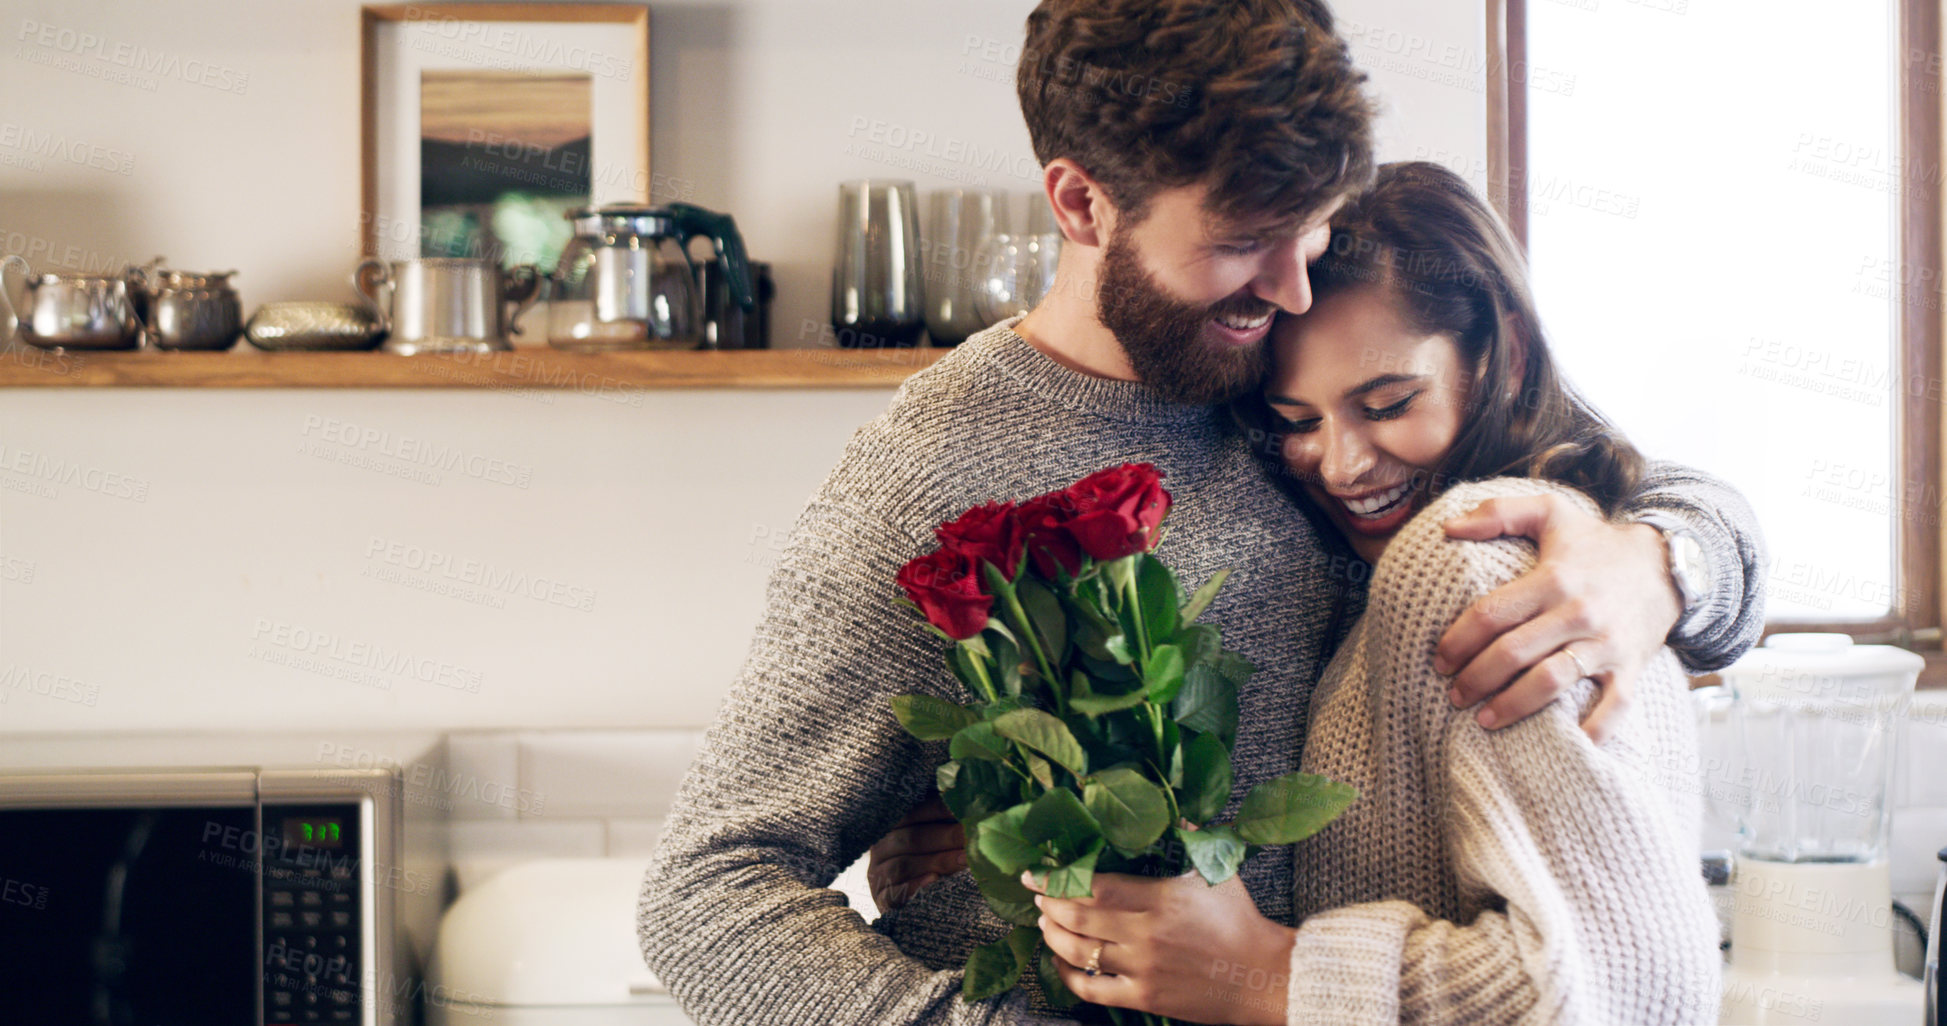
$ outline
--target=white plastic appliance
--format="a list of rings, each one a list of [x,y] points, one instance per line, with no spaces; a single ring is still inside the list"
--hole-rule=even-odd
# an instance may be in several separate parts
[[[1908,702],[1924,659],[1895,647],[1855,645],[1843,634],[1780,634],[1721,672],[1734,697],[1732,713],[1742,757],[1738,850],[1729,881],[1735,901],[1720,1023],[1732,1026],[1802,1025],[1812,1020],[1855,1026],[1914,1026],[1924,1015],[1923,986],[1895,969],[1887,846],[1890,792],[1899,714]]]
[[[516,865],[463,892],[443,918],[427,976],[426,1013],[431,1026],[694,1026],[642,962],[636,935],[635,912],[646,859],[539,859]]]

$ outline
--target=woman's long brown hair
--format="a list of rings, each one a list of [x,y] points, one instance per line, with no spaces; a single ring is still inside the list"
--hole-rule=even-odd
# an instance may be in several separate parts
[[[1434,494],[1455,483],[1499,476],[1532,476],[1561,482],[1586,493],[1611,517],[1639,490],[1645,460],[1629,441],[1562,379],[1551,356],[1530,291],[1524,259],[1501,219],[1460,177],[1442,165],[1423,161],[1383,164],[1371,189],[1353,199],[1334,217],[1330,245],[1311,270],[1315,301],[1361,288],[1378,288],[1416,330],[1453,338],[1473,375],[1460,432],[1428,490]],[[1261,393],[1252,393],[1233,403],[1235,419],[1258,441],[1255,450],[1293,493],[1282,459],[1282,435]]]

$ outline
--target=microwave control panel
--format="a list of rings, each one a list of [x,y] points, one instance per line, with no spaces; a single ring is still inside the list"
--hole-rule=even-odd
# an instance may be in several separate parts
[[[305,1024],[356,1024],[364,1021],[364,1007],[377,996],[363,994],[360,811],[356,803],[264,803],[263,808],[262,898],[264,967],[262,1021],[269,1026],[301,1026]]]

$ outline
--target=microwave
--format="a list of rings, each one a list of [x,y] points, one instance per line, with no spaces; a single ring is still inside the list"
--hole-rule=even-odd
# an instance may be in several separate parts
[[[0,771],[0,1009],[5,1022],[84,1026],[293,1026],[312,1023],[407,1026],[420,988],[416,961],[399,928],[400,906],[440,902],[443,881],[406,867],[406,808],[399,773],[380,769],[173,768],[152,770]]]

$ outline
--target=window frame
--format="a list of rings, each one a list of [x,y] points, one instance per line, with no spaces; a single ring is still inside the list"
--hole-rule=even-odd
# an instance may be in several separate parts
[[[1930,387],[1900,389],[1895,446],[1898,496],[1918,496],[1914,503],[1903,502],[1894,541],[1895,603],[1890,615],[1869,621],[1824,622],[1768,618],[1764,632],[1829,631],[1850,634],[1859,642],[1895,644],[1921,652],[1928,659],[1921,686],[1947,688],[1947,653],[1942,653],[1942,403],[1927,398],[1943,374],[1943,319],[1947,293],[1911,283],[1941,280],[1943,239],[1942,168],[1942,16],[1938,0],[1897,0],[1899,80],[1898,86],[1901,184],[1895,283],[1898,382],[1923,382]],[[1529,148],[1526,73],[1528,65],[1527,0],[1486,0],[1488,192],[1525,252],[1528,243],[1527,170]]]

